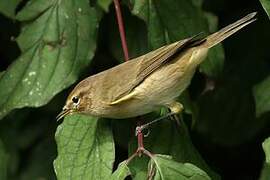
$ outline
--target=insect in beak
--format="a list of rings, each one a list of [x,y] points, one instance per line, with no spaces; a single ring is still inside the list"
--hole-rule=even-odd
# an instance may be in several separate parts
[[[58,121],[64,117],[72,112],[71,109],[67,109],[65,106],[62,111],[58,114],[56,118],[57,120]]]

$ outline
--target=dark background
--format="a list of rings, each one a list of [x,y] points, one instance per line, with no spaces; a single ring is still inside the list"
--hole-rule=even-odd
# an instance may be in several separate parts
[[[223,44],[226,56],[224,69],[221,75],[213,80],[217,89],[201,94],[208,79],[202,73],[197,73],[193,79],[190,90],[193,99],[204,105],[206,101],[208,105],[200,108],[200,120],[191,131],[192,139],[196,147],[212,169],[222,176],[222,179],[240,179],[249,180],[258,179],[264,160],[264,155],[261,144],[265,138],[270,137],[270,120],[269,113],[255,119],[255,104],[252,92],[252,87],[264,79],[270,71],[270,55],[269,51],[270,31],[269,19],[263,10],[259,1],[253,0],[204,0],[204,9],[218,15],[220,28],[251,12],[258,11],[258,21],[242,31],[238,35],[228,39]],[[54,135],[57,125],[55,118],[72,87],[57,95],[47,106],[36,108],[26,108],[14,111],[0,121],[0,136],[3,141],[9,156],[9,179],[37,179],[41,177],[48,179],[55,179],[52,163],[56,156],[56,146]],[[20,23],[0,15],[0,71],[4,70],[20,55],[20,51],[13,39],[20,33]],[[110,20],[114,17],[114,10],[112,5],[109,13],[104,16],[100,27],[97,53],[90,67],[82,75],[80,79],[115,65],[117,61],[113,58],[106,41],[109,37],[108,31],[111,27],[118,28],[114,25],[109,25]],[[116,162],[127,158],[127,150],[122,146],[116,145]],[[124,6],[124,17],[129,14]],[[104,63],[109,58],[113,61]],[[144,23],[139,18],[138,23]]]

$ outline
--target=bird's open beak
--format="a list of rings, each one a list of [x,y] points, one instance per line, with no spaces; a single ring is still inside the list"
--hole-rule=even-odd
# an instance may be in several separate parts
[[[58,114],[56,118],[57,120],[58,121],[64,117],[72,112],[71,109],[68,109],[64,107],[62,111]]]

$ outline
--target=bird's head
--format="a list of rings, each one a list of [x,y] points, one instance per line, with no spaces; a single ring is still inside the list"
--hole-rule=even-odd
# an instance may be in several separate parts
[[[91,100],[91,84],[88,79],[81,81],[72,91],[69,95],[63,108],[56,118],[59,120],[67,115],[75,113],[87,113],[91,108],[92,101]]]

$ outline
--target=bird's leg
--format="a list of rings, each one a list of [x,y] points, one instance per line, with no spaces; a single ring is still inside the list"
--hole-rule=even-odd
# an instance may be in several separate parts
[[[174,117],[174,118],[179,126],[180,125],[178,117],[176,115],[182,111],[183,110],[183,106],[181,103],[177,102],[173,102],[167,105],[171,112],[166,114],[167,115],[158,118],[150,122],[136,127],[136,131],[135,135],[137,136],[138,146],[138,147],[135,153],[128,158],[126,162],[127,162],[127,165],[134,157],[139,156],[140,158],[142,154],[144,154],[149,157],[152,158],[153,156],[153,154],[144,148],[143,138],[144,138],[143,130],[147,128],[151,125],[161,120],[165,119],[169,117]]]
[[[155,123],[161,120],[165,119],[169,117],[173,117],[177,122],[179,126],[179,120],[177,116],[177,114],[181,113],[183,110],[183,105],[180,103],[175,101],[169,104],[167,104],[167,107],[170,109],[170,113],[167,113],[167,114],[152,121],[143,125],[139,126],[136,127],[136,136],[138,132],[137,129],[140,129],[141,131],[146,128]]]
[[[173,103],[167,104],[167,106],[170,110],[172,112],[175,114],[178,114],[182,112],[183,110],[184,109],[182,104],[176,101],[171,102]]]
[[[163,116],[153,120],[154,121],[150,121],[150,122],[136,127],[136,136],[138,136],[138,132],[140,132],[138,130],[142,131],[143,130],[147,128],[151,125],[157,122],[167,118],[173,115],[175,115],[175,112],[171,112],[167,113],[167,114]]]
[[[184,109],[182,104],[178,102],[175,101],[167,105],[171,112],[173,112],[175,113],[171,116],[174,121],[175,119],[176,124],[180,127],[180,121],[177,115],[178,114],[180,114],[183,110]]]

